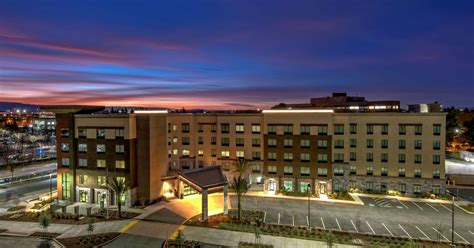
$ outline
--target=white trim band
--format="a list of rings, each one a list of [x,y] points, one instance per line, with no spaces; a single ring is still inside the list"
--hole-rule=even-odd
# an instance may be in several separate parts
[[[334,113],[334,110],[330,109],[309,109],[305,110],[301,109],[283,109],[281,110],[262,110],[262,113]]]
[[[134,113],[137,114],[164,114],[168,113],[168,110],[135,110]]]

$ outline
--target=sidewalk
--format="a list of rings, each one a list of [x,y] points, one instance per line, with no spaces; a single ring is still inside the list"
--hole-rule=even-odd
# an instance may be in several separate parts
[[[425,202],[432,203],[451,204],[452,202],[448,200],[432,199],[419,198],[409,197],[396,196],[386,195],[374,194],[354,193],[350,193],[351,196],[361,196],[375,198],[384,198],[397,199],[403,201]]]
[[[270,195],[266,194],[263,192],[249,192],[244,195],[246,196],[263,197],[267,198],[286,199],[299,200],[304,201],[308,201],[308,197],[291,196],[279,195]],[[364,203],[357,197],[353,196],[354,200],[354,201],[343,200],[331,199],[323,199],[314,197],[310,197],[310,201],[323,202],[334,203],[349,204],[360,205],[364,205]],[[231,192],[230,191],[229,195],[235,195],[235,193]]]

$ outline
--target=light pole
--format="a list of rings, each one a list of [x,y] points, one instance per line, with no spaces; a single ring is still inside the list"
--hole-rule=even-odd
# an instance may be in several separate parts
[[[310,222],[311,224],[310,217],[310,201],[311,185],[309,182],[307,186],[308,200],[308,228],[310,229],[311,227]]]
[[[50,180],[50,214],[52,214],[52,201],[53,203],[52,194],[52,173],[49,174]]]
[[[451,192],[448,190],[445,191],[448,192],[452,197],[452,212],[451,210],[452,216],[451,215],[452,219],[451,236],[451,247],[455,247],[454,236],[454,210],[455,210],[454,206],[455,206],[454,204],[455,194]]]

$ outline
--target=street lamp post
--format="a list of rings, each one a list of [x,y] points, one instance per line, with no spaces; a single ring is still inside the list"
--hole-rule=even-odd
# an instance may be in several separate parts
[[[310,222],[311,224],[310,217],[310,199],[311,185],[309,182],[307,186],[308,200],[308,226],[309,230],[311,227]]]
[[[52,194],[52,173],[49,174],[50,180],[50,202],[51,200],[50,205],[50,214],[52,214],[52,201],[53,203]]]
[[[452,197],[452,207],[451,211],[452,215],[451,218],[452,216],[451,237],[451,247],[455,247],[454,234],[454,213],[455,209],[454,206],[455,195],[454,193],[449,191],[450,190],[446,190]]]

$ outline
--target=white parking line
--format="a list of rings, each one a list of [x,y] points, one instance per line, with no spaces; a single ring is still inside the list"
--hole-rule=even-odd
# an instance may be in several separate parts
[[[419,227],[415,225],[415,226],[418,230],[419,231],[429,240],[431,240]]]
[[[403,203],[401,202],[403,201],[399,201],[399,203],[405,207],[407,209],[409,209],[408,206],[407,206]]]
[[[307,215],[306,218],[308,227],[310,227],[309,219]]]
[[[321,217],[321,220],[323,228],[326,230],[326,228],[324,222],[323,217]]]
[[[278,214],[278,224],[280,224],[280,216],[281,216],[279,212]]]
[[[439,204],[450,212],[452,212],[452,210],[445,206],[443,205],[445,204]]]
[[[455,231],[453,232],[465,242],[468,244],[470,244],[468,241],[461,236]],[[452,230],[451,228],[450,231]]]
[[[411,240],[412,238],[412,237],[399,223],[399,226],[405,233]]]
[[[431,205],[429,203],[425,203],[437,212],[439,212],[439,210],[435,208]]]
[[[335,218],[335,220],[337,224],[340,231],[342,231],[342,230],[337,218]]]
[[[293,214],[292,218],[293,216],[293,226],[295,226],[295,216]]]
[[[265,224],[266,214],[267,214],[264,210],[264,214],[263,221]]]
[[[470,233],[474,235],[474,232],[473,232],[469,230],[469,234]]]
[[[375,232],[367,220],[366,222],[367,224],[373,233],[373,234],[377,234]]]
[[[423,208],[414,202],[412,200],[411,203],[412,203],[416,206],[421,210],[423,210]]]
[[[354,223],[352,219],[351,218],[351,222],[356,232],[359,233],[359,232]]]
[[[382,224],[392,237],[393,236],[395,236],[393,234],[387,227],[383,222]]]
[[[441,235],[448,243],[450,240],[446,238],[443,234],[436,229],[437,228],[432,227],[434,231]]]

